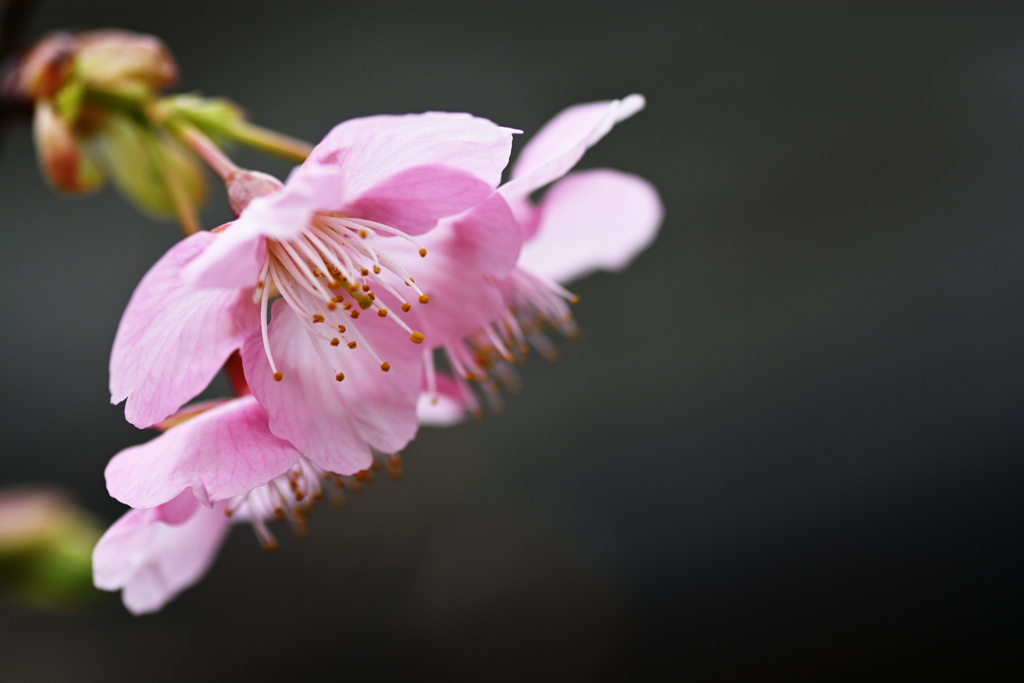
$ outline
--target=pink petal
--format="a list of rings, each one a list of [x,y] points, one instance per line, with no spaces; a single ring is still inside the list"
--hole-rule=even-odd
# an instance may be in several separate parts
[[[255,286],[265,255],[265,238],[286,239],[295,237],[305,229],[316,211],[321,210],[326,202],[325,197],[339,196],[341,191],[341,177],[336,169],[307,163],[293,170],[284,188],[276,192],[252,199],[237,220],[233,222],[207,250],[187,266],[184,276],[185,280],[198,286],[213,288],[250,288]]]
[[[642,95],[634,94],[623,99],[573,106],[563,111],[545,125],[523,149],[513,169],[512,179],[499,189],[510,201],[523,198],[535,190],[563,176],[581,159],[586,150],[607,134],[615,124],[633,115],[644,107],[645,101]]]
[[[205,388],[217,373],[232,351],[238,348],[252,329],[259,326],[258,307],[251,303],[250,293],[233,290],[204,290],[182,283],[181,268],[217,239],[218,235],[200,232],[176,244],[149,270],[137,287],[123,315],[116,334],[110,360],[110,389],[112,403],[116,404],[127,398],[125,413],[129,422],[140,427],[147,427],[164,419]]]
[[[499,317],[506,307],[499,292],[491,283],[505,277],[515,265],[522,240],[519,227],[507,204],[496,192],[487,200],[457,217],[443,220],[438,227],[419,240],[427,249],[428,255],[422,259],[407,242],[396,240],[383,251],[394,257],[398,253],[418,286],[429,296],[429,304],[414,306],[428,342],[432,348],[456,341],[481,326]]]
[[[105,591],[123,589],[122,600],[132,614],[156,612],[181,591],[197,582],[210,566],[230,526],[230,521],[219,506],[211,510],[195,505],[192,515],[173,524],[162,518],[161,508],[129,511],[110,527],[98,543],[93,553],[94,584]]]
[[[438,375],[436,379],[437,396],[432,396],[424,390],[420,395],[417,404],[417,413],[420,424],[427,426],[451,426],[464,421],[469,414],[458,388],[452,379],[443,375]]]
[[[151,508],[171,500],[190,487],[196,499],[206,504],[242,494],[283,473],[299,459],[300,453],[288,443],[270,433],[267,414],[252,396],[227,402],[181,424],[146,443],[123,450],[110,461],[105,473],[109,494],[135,508]]]
[[[258,250],[264,238],[289,239],[304,231],[315,212],[341,212],[351,217],[370,219],[412,234],[427,232],[442,217],[456,214],[484,200],[497,185],[510,154],[512,131],[481,118],[461,114],[431,112],[417,115],[367,117],[348,121],[336,126],[317,146],[305,163],[293,170],[282,191],[253,199],[221,240],[189,266],[186,273],[188,281],[208,287],[253,287],[262,259]]]
[[[524,243],[519,261],[519,267],[564,284],[598,269],[617,271],[624,268],[653,241],[663,218],[663,208],[655,188],[643,178],[613,170],[599,169],[571,174],[549,189],[541,204],[538,229],[535,235]]]
[[[353,336],[350,329],[345,341],[357,339],[358,349],[350,349],[344,344],[334,347],[321,340],[315,341],[333,367],[327,366],[318,354],[305,328],[285,302],[281,298],[273,304],[269,333],[271,349],[278,369],[283,375],[282,381],[274,381],[260,335],[255,333],[245,343],[242,352],[246,378],[253,393],[270,415],[270,430],[279,437],[287,440],[308,459],[323,469],[341,474],[351,474],[368,467],[372,461],[371,447],[387,454],[402,449],[415,434],[417,426],[415,408],[420,380],[420,347],[411,342],[408,335],[392,321],[379,318],[369,311],[355,324],[363,338]],[[391,370],[385,374],[365,347],[368,343]],[[331,335],[333,330],[325,324],[317,324],[324,334]],[[346,376],[343,381],[336,381],[335,374],[340,371]],[[398,311],[398,306],[389,306],[390,310]]]
[[[499,182],[510,153],[513,130],[501,127],[487,120],[462,113],[429,112],[399,116],[376,116],[351,120],[336,126],[314,150],[306,164],[330,165],[340,176],[340,190],[318,197],[317,210],[342,212],[352,217],[374,220],[413,235],[427,232],[441,218],[459,213],[485,199]]]

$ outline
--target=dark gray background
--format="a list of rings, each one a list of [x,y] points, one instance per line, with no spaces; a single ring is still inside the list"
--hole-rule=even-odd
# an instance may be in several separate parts
[[[58,28],[117,26],[161,35],[177,54],[185,89],[231,96],[260,123],[314,141],[341,119],[382,112],[464,109],[531,133],[567,104],[643,92],[650,105],[589,152],[581,167],[609,166],[644,175],[660,189],[668,214],[657,243],[623,276],[597,275],[575,285],[584,337],[551,366],[534,357],[506,414],[450,430],[426,430],[406,451],[406,478],[377,484],[343,510],[318,509],[309,539],[296,541],[282,528],[282,549],[267,558],[246,528],[236,528],[208,577],[156,616],[134,619],[113,599],[82,615],[51,618],[0,605],[0,678],[21,681],[293,680],[296,675],[392,675],[473,680],[646,678],[675,671],[709,677],[741,669],[818,666],[832,674],[860,666],[885,671],[969,662],[973,670],[1019,650],[1024,407],[1024,4],[640,4],[585,2],[39,2],[30,35]],[[109,191],[83,199],[56,198],[36,171],[27,125],[10,128],[0,155],[0,291],[2,295],[2,484],[36,480],[69,486],[85,505],[112,521],[123,509],[105,495],[101,470],[113,452],[144,439],[108,401],[105,364],[117,321],[138,278],[177,237],[174,225],[150,222]],[[255,154],[239,154],[240,161],[280,174],[288,167]],[[205,225],[227,219],[226,205],[216,188]]]

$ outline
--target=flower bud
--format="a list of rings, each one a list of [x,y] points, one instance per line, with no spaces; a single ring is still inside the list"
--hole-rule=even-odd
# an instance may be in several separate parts
[[[77,34],[55,33],[41,40],[23,57],[5,89],[10,96],[31,101],[51,98],[71,82],[76,80],[93,89],[144,96],[152,94],[176,81],[178,74],[175,62],[167,49],[160,40],[152,36],[116,30],[103,30]]]
[[[177,67],[170,53],[161,41],[154,36],[138,34],[116,30],[105,30],[78,34],[79,45],[75,60],[75,74],[91,87],[102,90],[121,91],[134,91],[140,94],[148,94],[159,90],[175,82],[178,76]]]
[[[72,131],[71,127],[56,111],[49,101],[41,100],[36,104],[33,125],[33,131],[40,168],[47,181],[58,190],[74,193],[88,192],[99,187],[103,179],[101,173],[87,156]]]

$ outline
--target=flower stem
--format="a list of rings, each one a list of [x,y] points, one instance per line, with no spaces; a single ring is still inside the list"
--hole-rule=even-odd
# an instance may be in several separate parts
[[[308,143],[245,121],[238,121],[229,126],[224,127],[220,132],[225,136],[239,143],[267,153],[273,154],[292,162],[301,163],[306,159],[314,147]]]
[[[205,135],[196,128],[188,124],[175,121],[173,123],[169,121],[167,127],[177,134],[179,138],[223,180],[227,181],[231,175],[241,170],[222,150]]]

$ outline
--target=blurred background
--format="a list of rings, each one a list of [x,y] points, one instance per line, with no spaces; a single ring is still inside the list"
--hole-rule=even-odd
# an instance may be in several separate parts
[[[598,274],[576,284],[583,337],[551,365],[534,355],[505,414],[451,429],[425,430],[405,452],[405,479],[375,483],[341,510],[320,506],[305,540],[280,529],[281,549],[267,557],[247,527],[236,528],[208,576],[153,617],[134,618],[111,596],[63,615],[0,602],[0,678],[6,681],[275,680],[303,675],[398,675],[455,680],[602,680],[692,675],[703,679],[774,668],[890,671],[1019,660],[1024,497],[1024,4],[854,3],[344,2],[41,0],[30,17],[29,40],[55,29],[117,27],[159,35],[175,52],[184,90],[231,97],[261,124],[314,142],[341,119],[378,113],[466,110],[531,134],[566,105],[642,92],[649,106],[590,151],[580,168],[607,166],[643,175],[660,189],[667,215],[658,241],[623,275]],[[106,495],[102,469],[115,451],[152,437],[128,425],[107,393],[107,359],[119,316],[142,273],[179,237],[176,224],[151,221],[109,190],[69,200],[55,195],[38,174],[27,121],[8,128],[0,152],[0,353],[3,359],[0,484],[58,484],[107,524],[125,509]],[[217,188],[202,218],[209,229],[229,217]],[[283,175],[287,164],[241,151],[241,163]]]

